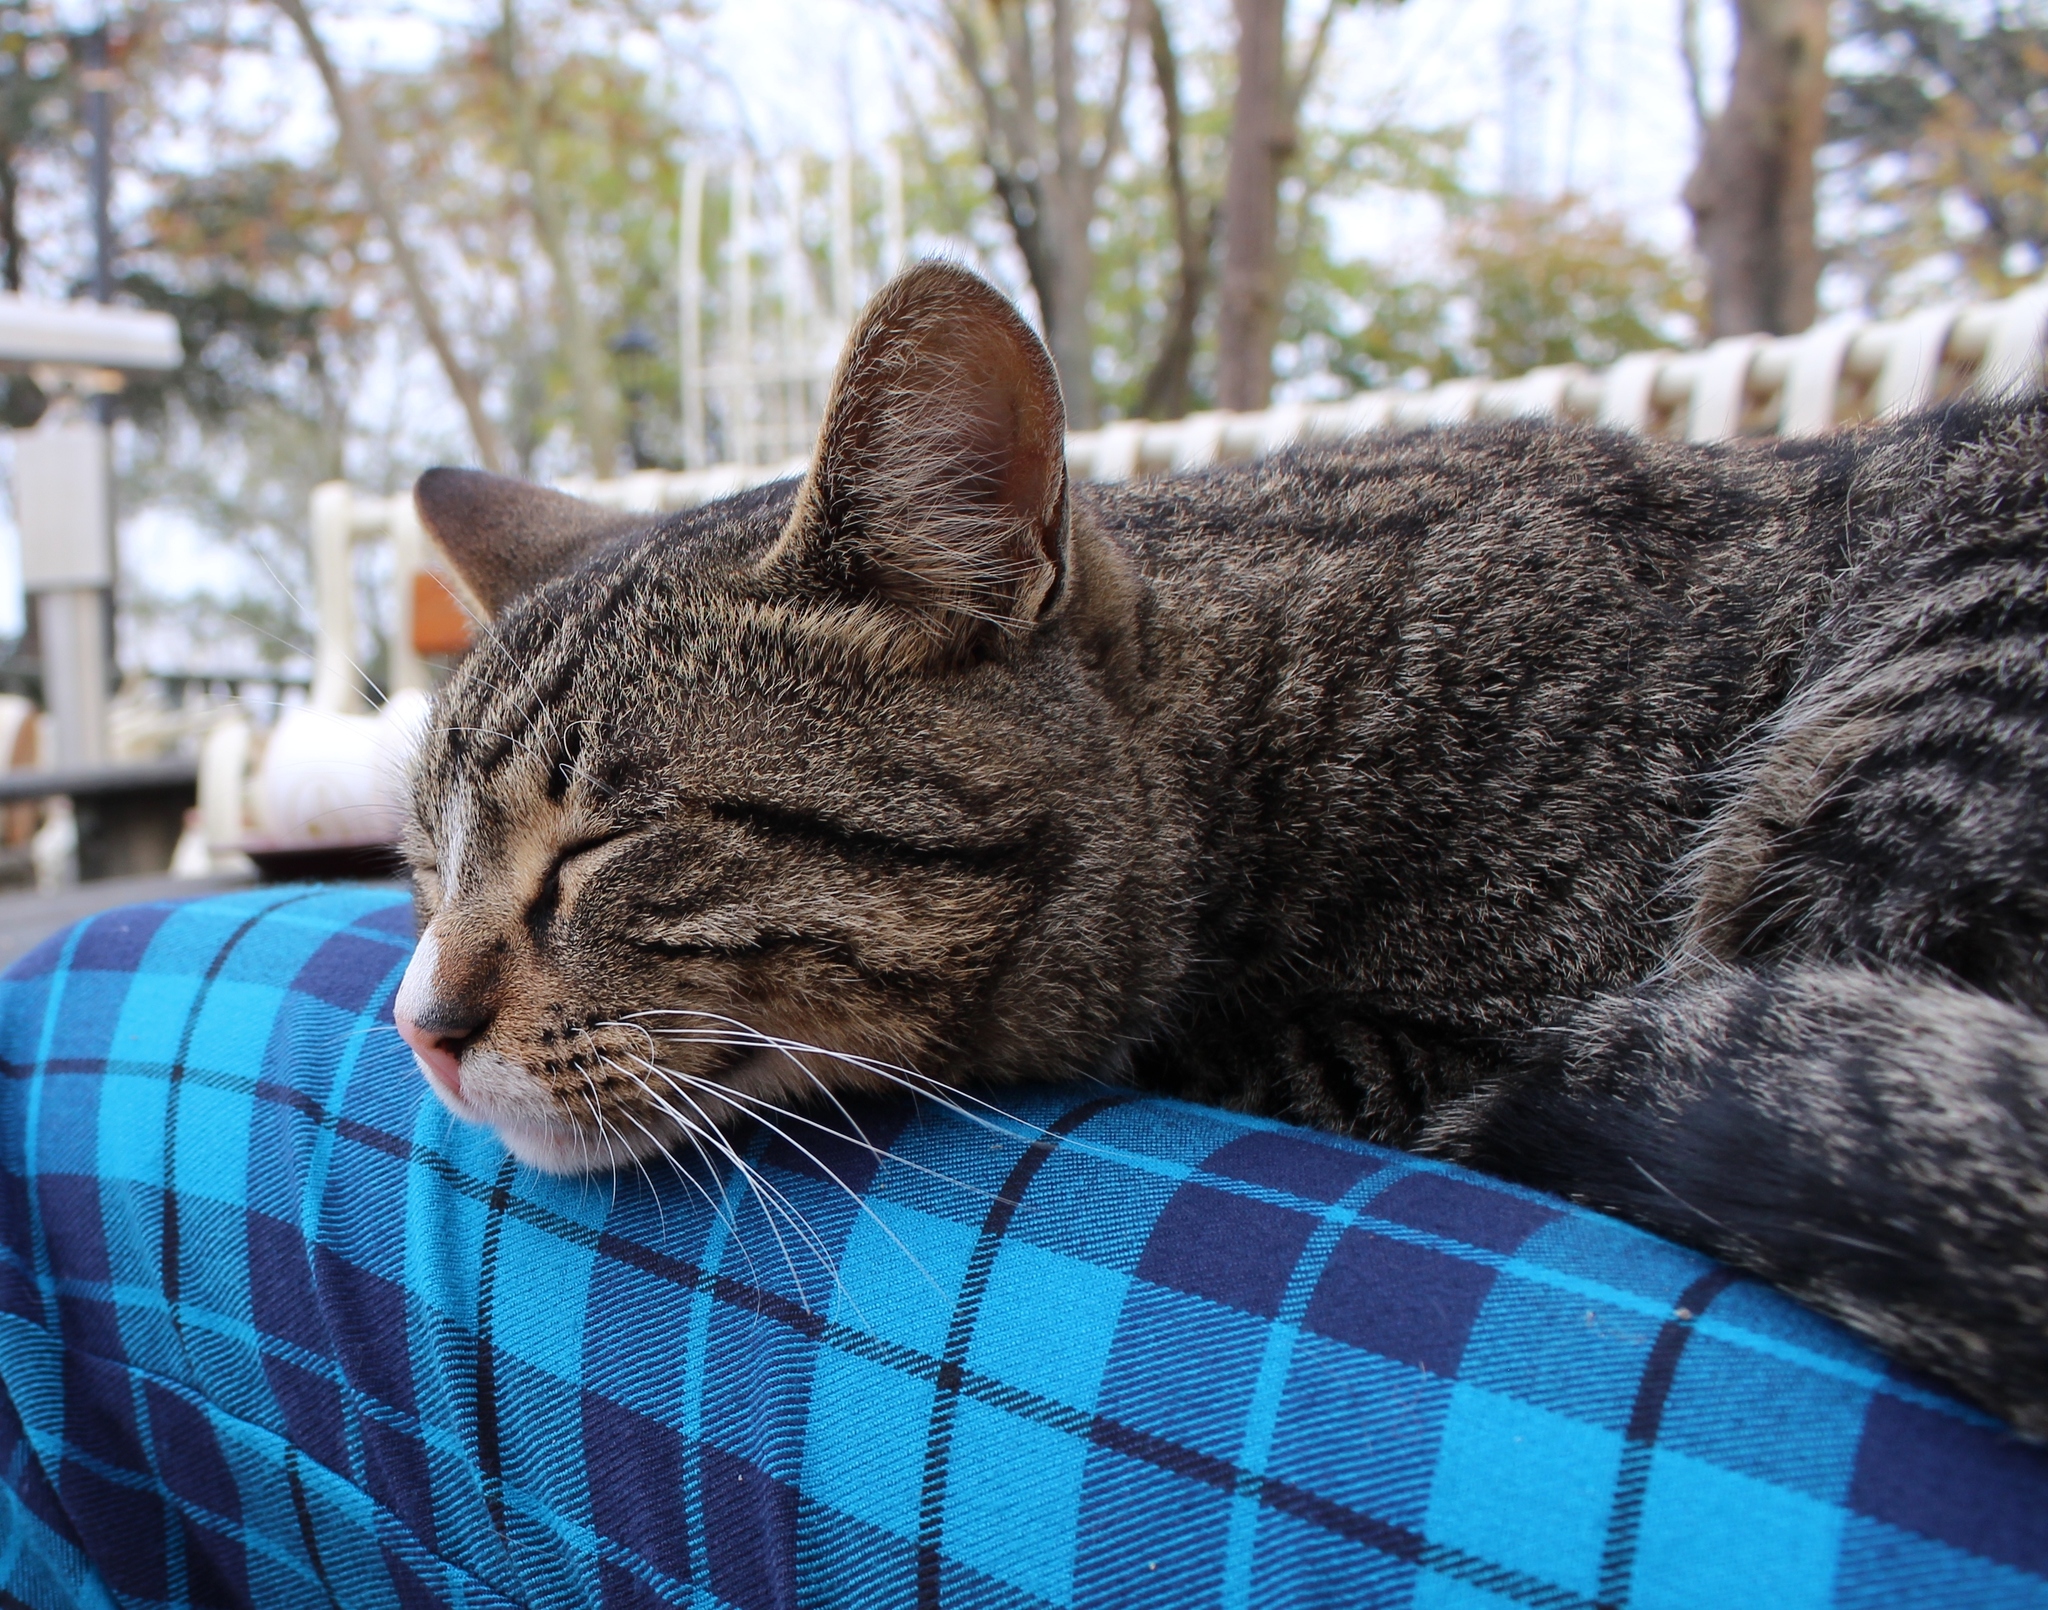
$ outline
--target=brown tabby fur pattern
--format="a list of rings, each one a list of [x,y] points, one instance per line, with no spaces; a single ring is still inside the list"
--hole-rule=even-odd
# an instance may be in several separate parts
[[[1463,1159],[1620,1213],[1759,1272],[2039,1435],[2048,1434],[2048,420],[2040,403],[1954,411],[1810,442],[1698,446],[1530,422],[1421,433],[1130,486],[1067,486],[1057,386],[1038,342],[1002,299],[962,269],[927,263],[883,291],[853,338],[810,476],[631,528],[557,497],[470,472],[432,471],[417,491],[424,518],[497,618],[446,689],[418,769],[410,840],[424,938],[400,1001],[401,1027],[460,1062],[442,1096],[544,1168],[720,1150],[722,1127],[832,1090],[977,1084],[1091,1073]]]

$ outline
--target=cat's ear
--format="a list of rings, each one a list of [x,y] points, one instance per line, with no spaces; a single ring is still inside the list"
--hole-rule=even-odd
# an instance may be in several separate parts
[[[862,315],[840,363],[817,452],[787,527],[761,566],[770,584],[822,600],[874,605],[939,658],[960,657],[1013,640],[1044,616],[1061,596],[1068,565],[1064,411],[1053,363],[1037,336],[999,292],[965,268],[927,261],[883,287]]]
[[[480,471],[437,467],[424,473],[415,484],[414,501],[422,522],[447,555],[478,600],[493,617],[519,596],[573,567],[592,548],[610,538],[647,525],[649,517],[604,509],[551,489]]]

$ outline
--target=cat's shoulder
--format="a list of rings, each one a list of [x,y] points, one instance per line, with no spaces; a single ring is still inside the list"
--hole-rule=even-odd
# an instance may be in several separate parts
[[[1363,436],[1339,443],[1293,447],[1247,462],[1117,484],[1083,483],[1075,489],[1078,507],[1139,548],[1345,545],[1367,530],[1385,539],[1455,527],[1523,526],[1579,519],[1610,529],[1733,530],[1806,506],[1869,497],[1906,499],[1959,494],[1972,483],[2004,496],[2017,480],[2048,477],[2048,394],[2009,400],[1971,401],[1811,437],[1696,443],[1579,422],[1513,419]]]

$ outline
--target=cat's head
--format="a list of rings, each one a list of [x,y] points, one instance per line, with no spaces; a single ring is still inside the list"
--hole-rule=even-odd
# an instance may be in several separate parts
[[[1003,298],[964,269],[924,263],[881,291],[851,337],[808,475],[665,520],[618,516],[552,492],[473,472],[433,470],[417,486],[420,514],[492,619],[441,696],[416,772],[407,844],[422,936],[397,1001],[397,1022],[443,1101],[460,1116],[492,1125],[525,1161],[565,1172],[714,1144],[702,1131],[757,1110],[915,1078],[1059,1076],[1101,1060],[1143,1021],[1176,964],[1175,835],[1138,736],[1137,618],[1145,590],[1128,561],[1069,506],[1060,392],[1044,347]]]

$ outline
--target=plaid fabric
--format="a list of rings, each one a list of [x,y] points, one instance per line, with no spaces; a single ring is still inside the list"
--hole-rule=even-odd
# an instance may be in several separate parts
[[[748,1143],[765,1195],[728,1167],[602,1183],[538,1178],[426,1099],[388,1015],[410,942],[410,910],[387,892],[266,890],[107,914],[42,947],[0,982],[0,1599],[39,1606],[1165,1606],[2048,1605],[2048,1461],[1778,1296],[1629,1228],[1450,1168],[1226,1114],[1084,1088],[1012,1094],[1013,1120],[875,1105],[857,1117],[886,1155],[795,1127]]]

